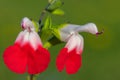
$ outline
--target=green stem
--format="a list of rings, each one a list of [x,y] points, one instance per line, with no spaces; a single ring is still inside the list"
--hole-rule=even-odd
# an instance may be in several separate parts
[[[38,22],[40,26],[39,27],[40,29],[42,25],[43,24],[41,24],[44,17],[47,11],[47,9],[50,4],[48,4],[46,8],[45,6],[45,10],[44,8],[41,14]]]
[[[40,25],[46,13],[46,10],[44,9],[41,14],[39,19],[39,23]]]
[[[34,80],[34,75],[32,74],[29,75],[29,80]]]

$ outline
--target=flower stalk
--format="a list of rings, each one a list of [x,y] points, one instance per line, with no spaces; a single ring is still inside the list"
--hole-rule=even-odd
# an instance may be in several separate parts
[[[31,74],[29,80],[35,80],[34,76],[35,75]]]

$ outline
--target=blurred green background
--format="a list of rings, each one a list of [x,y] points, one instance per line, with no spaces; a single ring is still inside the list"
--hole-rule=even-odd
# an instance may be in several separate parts
[[[37,77],[37,80],[120,80],[120,42],[119,44],[120,38],[120,0],[64,0],[64,6],[62,7],[65,12],[65,17],[59,18],[61,17],[55,16],[53,20],[57,22],[55,23],[63,23],[63,21],[67,22],[68,21],[74,24],[78,24],[80,25],[85,24],[90,22],[94,22],[98,27],[99,31],[100,30],[104,29],[104,34],[98,37],[95,36],[87,33],[81,33],[84,37],[85,42],[84,47],[84,51],[82,55],[83,57],[83,64],[81,68],[77,74],[71,75],[67,75],[65,71],[59,73],[56,68],[55,63],[56,57],[59,52],[59,50],[66,44],[61,44],[50,48],[51,54],[51,62],[48,69]],[[26,80],[27,78],[27,73],[26,73],[22,75],[16,74],[7,69],[8,68],[4,65],[2,56],[4,49],[8,46],[13,44],[18,34],[21,30],[20,25],[21,20],[23,17],[27,17],[32,18],[32,19],[37,21],[39,18],[41,12],[47,4],[47,0],[0,0],[0,80]]]

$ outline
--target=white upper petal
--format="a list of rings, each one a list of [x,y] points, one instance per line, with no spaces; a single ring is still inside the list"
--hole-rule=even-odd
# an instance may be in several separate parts
[[[83,50],[84,42],[83,37],[81,35],[77,34],[73,34],[73,36],[72,34],[70,38],[69,38],[65,47],[68,48],[68,52],[74,49],[76,49],[76,50],[79,55],[81,50],[82,51]]]
[[[66,41],[70,36],[72,32],[75,32],[75,28],[79,27],[77,25],[67,24],[68,25],[64,25],[66,26],[60,29],[60,36],[62,41],[66,42]]]
[[[98,33],[98,30],[95,24],[93,23],[89,23],[87,24],[86,24],[80,27],[79,25],[78,29],[77,27],[75,31],[78,32],[88,32],[92,34],[94,34]]]
[[[81,25],[77,25],[69,24],[64,26],[66,27],[61,28],[60,31],[60,36],[62,41],[66,41],[66,39],[70,37],[71,33],[75,32],[73,33],[84,32],[88,32],[92,34],[96,34],[98,31],[98,30],[95,24],[93,23],[87,23],[89,24]]]
[[[22,47],[23,46],[28,43],[30,44],[32,48],[34,48],[35,51],[38,47],[38,46],[42,46],[42,43],[38,34],[34,31],[28,32],[27,30],[23,30],[25,31],[20,32],[15,42],[15,43],[19,43]]]
[[[15,42],[16,43],[20,44],[21,47],[25,45],[26,44],[30,44],[33,49],[35,50],[39,47],[37,46],[42,46],[42,43],[38,34],[35,32],[34,25],[31,20],[30,20],[26,17],[24,18],[23,19],[21,25],[23,29],[24,30],[20,32]]]
[[[26,29],[24,32],[24,36],[21,44],[22,46],[29,42],[29,38],[30,34]]]
[[[24,37],[25,36],[27,32],[25,31],[21,31],[18,35],[15,41],[15,43],[20,43],[20,45],[23,41]]]
[[[21,26],[23,29],[27,29],[28,30],[29,29],[34,30],[34,25],[30,19],[26,17],[22,19]]]
[[[29,38],[29,42],[32,47],[36,50],[38,46],[42,46],[42,43],[40,38],[38,34],[34,31],[32,32],[30,32]]]

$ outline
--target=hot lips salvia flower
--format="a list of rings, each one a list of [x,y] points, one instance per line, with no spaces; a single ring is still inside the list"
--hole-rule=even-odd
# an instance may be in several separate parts
[[[22,21],[21,26],[23,30],[23,31],[20,32],[14,44],[15,45],[10,46],[5,50],[3,55],[4,61],[8,68],[14,72],[21,74],[27,72],[30,74],[37,74],[43,72],[47,68],[50,61],[50,55],[48,51],[44,48],[42,47],[42,43],[40,38],[38,34],[35,31],[34,25],[32,21],[31,22],[28,18],[24,18]],[[60,52],[57,57],[56,64],[58,71],[60,72],[65,68],[67,73],[69,74],[73,74],[77,72],[79,72],[78,71],[82,64],[82,55],[81,57],[83,50],[84,42],[83,37],[78,33],[81,32],[89,32],[89,33],[97,35],[100,34],[95,24],[93,23],[88,23],[88,24],[81,26],[80,25],[66,24],[57,28],[52,28],[50,29],[54,36],[63,42],[67,42],[67,43],[64,48],[61,49]]]
[[[62,48],[58,56],[57,55],[56,65],[59,72],[60,70],[60,72],[65,68],[67,73],[69,74],[73,74],[77,72],[81,66],[82,64],[82,58],[81,53],[82,55],[84,41],[82,36],[78,33],[81,32],[89,32],[89,33],[97,35],[100,34],[97,29],[96,25],[93,23],[89,23],[87,24],[82,26],[78,25],[67,24],[60,28],[58,30],[61,41],[67,42],[67,43],[63,49]]]
[[[50,62],[50,54],[46,48],[50,48],[50,47],[60,43],[62,42],[66,42],[66,43],[65,47],[61,49],[57,57],[56,62],[56,66],[59,72],[63,71],[65,69],[68,74],[75,74],[81,68],[82,62],[82,54],[84,45],[84,41],[83,37],[78,33],[81,32],[88,32],[95,35],[101,34],[102,32],[99,33],[97,28],[95,24],[93,23],[89,23],[85,25],[81,25],[65,24],[60,25],[56,26],[56,25],[54,26],[52,22],[51,14],[56,15],[64,15],[64,11],[60,8],[63,4],[64,3],[60,0],[49,0],[49,2],[47,6],[42,12],[39,19],[38,23],[30,20],[26,17],[22,20],[21,27],[23,29],[19,34],[14,44],[5,49],[3,56],[4,62],[6,65],[10,70],[19,74],[24,74],[22,73],[28,72],[28,74],[30,74],[29,80],[33,80],[35,74],[38,74],[46,70]],[[44,15],[49,12],[48,16]],[[44,20],[43,20],[45,16],[46,16],[45,22]],[[43,42],[43,46],[41,41],[42,40]],[[44,46],[45,48],[42,47]]]
[[[14,72],[21,74],[27,72],[30,74],[37,74],[43,72],[47,68],[50,61],[50,55],[48,51],[44,48],[43,49],[42,44],[39,36],[35,31],[33,23],[28,18],[24,18],[22,21],[21,25],[23,30],[23,31],[20,32],[14,44],[13,45],[8,47],[4,52],[3,56],[4,60],[4,62],[7,66],[8,68]]]

